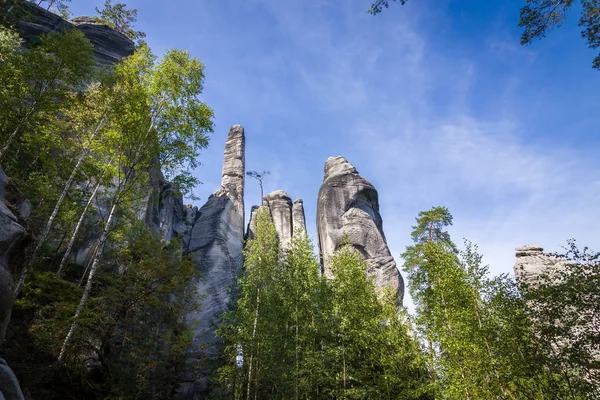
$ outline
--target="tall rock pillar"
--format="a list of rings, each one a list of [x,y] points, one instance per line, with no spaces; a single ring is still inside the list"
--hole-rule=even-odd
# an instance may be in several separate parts
[[[303,204],[303,199],[296,199],[293,204],[292,213],[292,218],[293,222],[292,225],[295,232],[299,231],[306,233],[306,229],[305,214]]]
[[[382,226],[382,220],[379,213],[378,194],[374,186],[358,174],[357,169],[343,157],[339,156],[334,158],[330,157],[325,164],[324,179],[319,191],[317,207],[317,230],[323,270],[326,275],[331,275],[330,266],[333,254],[339,247],[342,239],[345,234],[354,248],[361,253],[368,265],[368,274],[374,277],[375,285],[379,292],[390,285],[398,294],[401,302],[403,297],[404,289],[404,283],[387,245]]]
[[[280,240],[281,248],[284,249],[289,249],[293,232],[292,219],[292,208],[293,204],[289,195],[284,190],[278,190],[271,192],[268,196],[268,204],[274,224]]]
[[[216,328],[220,325],[222,315],[231,299],[231,290],[237,282],[238,274],[242,265],[242,255],[244,235],[244,203],[243,199],[245,167],[245,139],[243,126],[232,125],[225,146],[221,188],[211,195],[205,204],[198,211],[198,216],[190,233],[188,249],[203,277],[195,284],[201,299],[201,309],[188,317],[188,321],[194,328],[193,348],[199,352],[189,355],[190,371],[197,365],[202,364],[200,376],[185,389],[189,397],[195,399],[204,398],[209,391],[207,378],[221,363],[219,338],[215,334]]]

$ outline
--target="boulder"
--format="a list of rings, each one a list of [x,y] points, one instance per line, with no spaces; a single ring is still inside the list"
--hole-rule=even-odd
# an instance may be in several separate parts
[[[339,247],[343,237],[347,236],[350,243],[364,258],[368,266],[367,274],[373,277],[378,293],[390,285],[398,295],[401,304],[404,291],[404,283],[387,245],[382,226],[382,219],[379,212],[378,194],[374,186],[364,178],[360,176],[355,167],[343,157],[329,157],[325,165],[324,179],[319,191],[317,207],[317,230],[323,270],[326,276],[331,276],[330,265],[334,253]]]

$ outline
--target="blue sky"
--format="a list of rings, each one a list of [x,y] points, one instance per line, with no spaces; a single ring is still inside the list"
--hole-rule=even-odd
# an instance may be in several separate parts
[[[212,0],[128,1],[128,6],[139,9],[137,28],[147,33],[147,41],[157,55],[169,48],[184,48],[206,64],[205,101],[215,110],[215,132],[196,172],[203,185],[196,190],[200,205],[219,187],[223,146],[230,125],[240,123],[246,128],[246,170],[271,170],[265,190],[281,189],[304,200],[309,233],[316,240],[316,201],[326,158],[343,154],[379,191],[381,212],[388,243],[400,266],[400,254],[410,241],[411,226],[418,212],[436,205],[447,205],[455,218],[451,233],[458,244],[464,236],[478,245],[493,273],[512,272],[515,246],[536,243],[553,252],[570,237],[599,250],[600,192],[600,95],[600,72],[590,68],[594,52],[588,49],[578,33],[576,8],[565,25],[527,48],[519,45],[518,11],[524,0],[485,1],[411,0],[403,7],[396,3],[376,17],[366,14],[371,0]],[[88,15],[103,2],[74,0],[71,7],[76,15]],[[246,209],[259,202],[259,188],[255,181],[246,180]]]

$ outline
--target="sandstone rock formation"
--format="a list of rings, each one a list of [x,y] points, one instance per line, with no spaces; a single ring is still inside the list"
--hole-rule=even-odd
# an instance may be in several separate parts
[[[230,291],[236,283],[242,264],[242,254],[244,234],[244,204],[243,200],[245,165],[245,140],[243,128],[238,124],[231,127],[225,147],[221,188],[209,197],[208,201],[198,211],[198,216],[190,232],[188,248],[203,276],[201,280],[195,283],[199,294],[205,296],[201,299],[202,309],[189,316],[188,321],[194,328],[193,346],[201,351],[189,355],[190,368],[203,362],[202,370],[203,374],[185,389],[191,398],[202,398],[207,390],[206,378],[220,363],[219,339],[215,336],[215,328],[219,325],[221,315],[226,309],[230,300]]]
[[[526,245],[516,249],[516,262],[514,268],[515,276],[518,283],[526,283],[535,287],[541,275],[546,275],[551,276],[555,274],[560,274],[565,268],[565,263],[560,259],[551,255],[544,253],[543,248],[535,245]]]
[[[404,289],[404,283],[387,245],[382,226],[382,220],[379,212],[378,193],[372,184],[359,175],[355,167],[343,157],[339,156],[334,158],[330,157],[325,164],[324,179],[319,191],[317,207],[317,230],[323,270],[326,275],[331,273],[329,269],[333,253],[339,248],[342,239],[345,234],[354,248],[361,253],[368,265],[368,274],[374,277],[374,282],[379,291],[390,285],[398,294],[401,302],[403,297]]]
[[[289,249],[294,232],[300,231],[306,233],[306,226],[302,199],[298,199],[293,202],[288,194],[282,190],[277,190],[272,192],[267,196],[263,197],[262,203],[262,207],[266,207],[270,213],[278,235],[282,249],[285,250]],[[246,240],[254,238],[256,225],[256,213],[260,207],[258,206],[253,206],[246,234]]]
[[[61,17],[30,2],[23,2],[23,4],[32,18],[19,22],[17,29],[21,35],[26,41],[30,41],[40,36],[40,35],[72,28],[76,27],[81,30],[94,46],[94,53],[97,67],[109,66],[113,65],[124,57],[132,54],[135,50],[134,44],[129,38],[106,25],[95,21],[89,17],[77,17],[70,21],[66,21]]]
[[[306,227],[305,214],[303,204],[303,199],[295,199],[292,210],[292,224],[294,233],[299,231],[306,233]]]
[[[5,203],[5,187],[8,182],[8,178],[0,167],[0,348],[2,345],[7,327],[10,319],[13,302],[14,278],[9,267],[9,258],[15,248],[26,234],[25,230],[18,222],[16,217],[8,208]]]
[[[278,234],[282,250],[283,249],[289,249],[293,231],[292,222],[292,208],[293,204],[289,195],[284,190],[277,190],[272,192],[268,196],[268,204],[275,227]]]

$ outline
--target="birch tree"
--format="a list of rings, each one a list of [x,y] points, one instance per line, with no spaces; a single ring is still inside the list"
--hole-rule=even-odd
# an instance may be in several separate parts
[[[93,260],[83,294],[74,316],[74,321],[64,341],[59,357],[61,363],[78,326],[78,319],[90,294],[96,273],[101,261],[119,207],[125,203],[140,201],[141,184],[147,182],[150,168],[158,162],[167,175],[176,177],[190,173],[186,169],[193,165],[200,149],[208,145],[207,134],[212,131],[212,111],[198,97],[202,90],[203,66],[199,60],[192,58],[184,51],[169,50],[160,62],[155,65],[155,58],[146,46],[141,46],[136,53],[116,67],[115,82],[111,96],[110,123],[105,140],[115,162],[115,181],[103,230],[98,243],[98,250]]]
[[[93,70],[94,59],[92,46],[82,32],[72,29],[49,34],[41,35],[39,44],[26,51],[20,50],[14,51],[10,57],[14,59],[13,64],[18,64],[18,72],[0,77],[0,83],[6,88],[1,91],[3,110],[10,110],[7,115],[3,115],[3,128],[0,134],[0,160],[5,158],[7,151],[13,144],[16,139],[26,131],[35,135],[36,121],[40,121],[45,117],[53,118],[57,112],[64,107],[70,93],[75,90],[82,90],[88,82]]]

